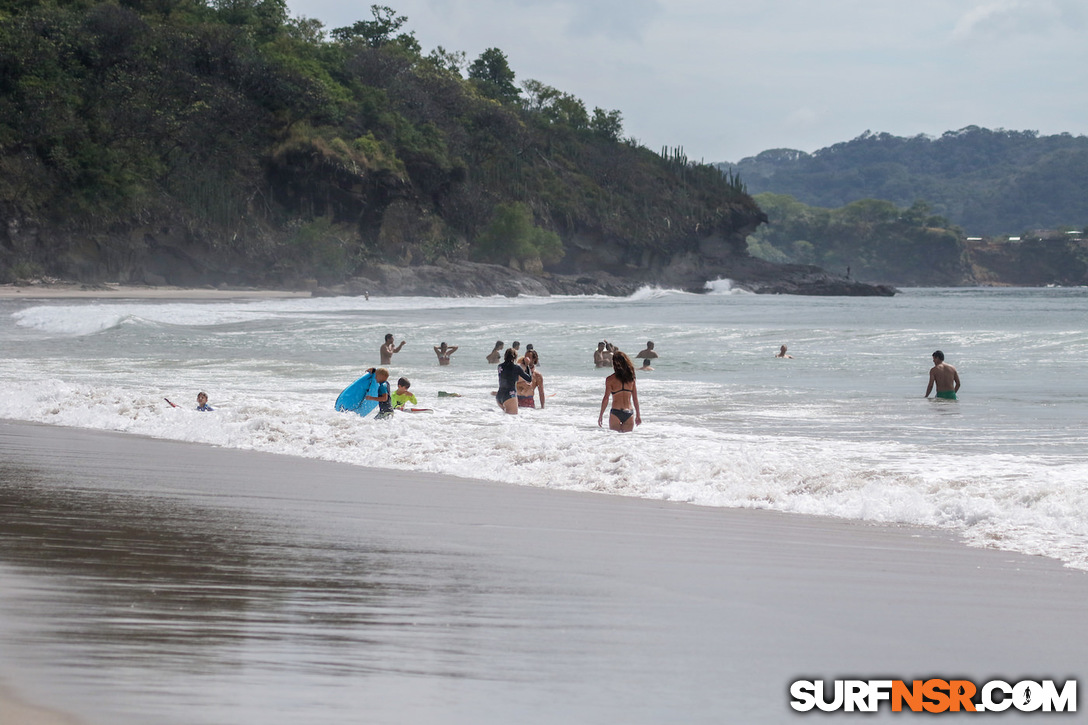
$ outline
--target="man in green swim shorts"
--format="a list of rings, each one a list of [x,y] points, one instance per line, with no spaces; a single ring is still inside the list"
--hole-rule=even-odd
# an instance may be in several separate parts
[[[956,400],[961,384],[956,368],[944,362],[944,353],[938,349],[932,356],[934,366],[930,371],[928,384],[925,395],[927,399],[936,386],[936,398]]]

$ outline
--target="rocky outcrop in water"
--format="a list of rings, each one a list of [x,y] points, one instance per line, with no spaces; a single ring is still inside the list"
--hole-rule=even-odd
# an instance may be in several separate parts
[[[511,297],[521,295],[547,296],[552,294],[626,296],[645,286],[656,286],[680,289],[696,293],[708,291],[708,282],[728,278],[733,288],[764,294],[834,295],[859,296],[892,296],[897,290],[883,285],[869,285],[829,274],[815,267],[783,267],[754,259],[745,264],[715,269],[703,268],[710,276],[680,265],[667,270],[659,277],[646,276],[620,277],[607,272],[595,272],[576,275],[545,274],[537,276],[497,265],[468,262],[457,262],[409,267],[379,265],[341,285],[314,287],[314,296],[359,295],[402,296],[413,295],[455,297],[500,295]]]

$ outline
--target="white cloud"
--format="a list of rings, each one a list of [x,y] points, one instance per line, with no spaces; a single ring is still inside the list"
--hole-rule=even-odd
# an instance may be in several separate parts
[[[585,37],[603,37],[619,40],[637,40],[642,39],[662,10],[659,0],[520,0],[527,6],[550,6],[550,11],[568,18],[565,29],[571,35]]]
[[[796,127],[805,128],[810,127],[820,120],[821,114],[807,105],[793,110],[787,117],[785,123],[786,127]]]
[[[1010,9],[1019,3],[1013,2],[997,2],[973,7],[958,20],[952,32],[953,39],[967,39],[993,26],[1002,19],[1002,16],[1006,16]]]
[[[989,40],[1021,35],[1047,34],[1052,32],[1082,27],[1084,23],[1084,13],[1079,2],[1063,0],[995,0],[976,5],[960,16],[952,31],[953,40],[966,40],[982,38]]]

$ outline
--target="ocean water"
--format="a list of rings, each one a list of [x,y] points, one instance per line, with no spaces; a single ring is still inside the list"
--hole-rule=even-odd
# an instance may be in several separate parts
[[[954,529],[970,544],[1054,557],[1073,567],[1088,570],[1088,289],[909,289],[892,298],[761,296],[736,291],[720,281],[704,296],[647,287],[629,298],[335,298],[209,302],[121,300],[0,300],[0,418],[106,430],[401,470],[435,472],[521,485],[579,490],[724,507],[747,507]],[[407,376],[421,404],[435,412],[378,421],[332,410],[337,393],[376,361],[386,332],[408,342],[390,366],[392,377]],[[630,434],[617,434],[596,425],[607,372],[593,368],[592,351],[605,338],[633,355],[652,339],[660,356],[653,371],[637,373],[643,424]],[[494,403],[495,368],[483,359],[499,339],[533,344],[540,354],[548,407],[506,417]],[[958,368],[964,386],[956,402],[922,399],[935,348]],[[450,367],[439,367],[432,348],[443,341],[459,347]],[[197,391],[208,392],[214,415],[194,411]],[[794,359],[773,358],[780,344],[787,344]]]

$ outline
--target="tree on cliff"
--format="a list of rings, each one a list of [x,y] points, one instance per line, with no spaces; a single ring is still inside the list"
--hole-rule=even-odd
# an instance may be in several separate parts
[[[473,80],[484,95],[505,102],[515,102],[521,93],[514,83],[515,73],[510,67],[506,56],[499,48],[488,48],[469,66],[468,73],[469,78]]]
[[[610,140],[617,141],[622,137],[622,113],[618,110],[606,111],[598,107],[594,108],[593,116],[590,122],[590,127],[596,132]]]
[[[334,29],[331,33],[332,37],[341,42],[350,42],[356,40],[371,48],[396,47],[412,55],[419,55],[421,48],[413,32],[396,34],[407,21],[407,16],[398,16],[393,9],[387,6],[371,5],[373,19],[368,21],[357,21],[353,25]]]
[[[563,257],[564,252],[562,242],[557,234],[534,225],[531,209],[525,203],[510,203],[497,205],[490,223],[479,236],[476,242],[477,255],[481,260],[508,264],[513,262],[527,271],[540,271],[545,264],[557,262]]]

